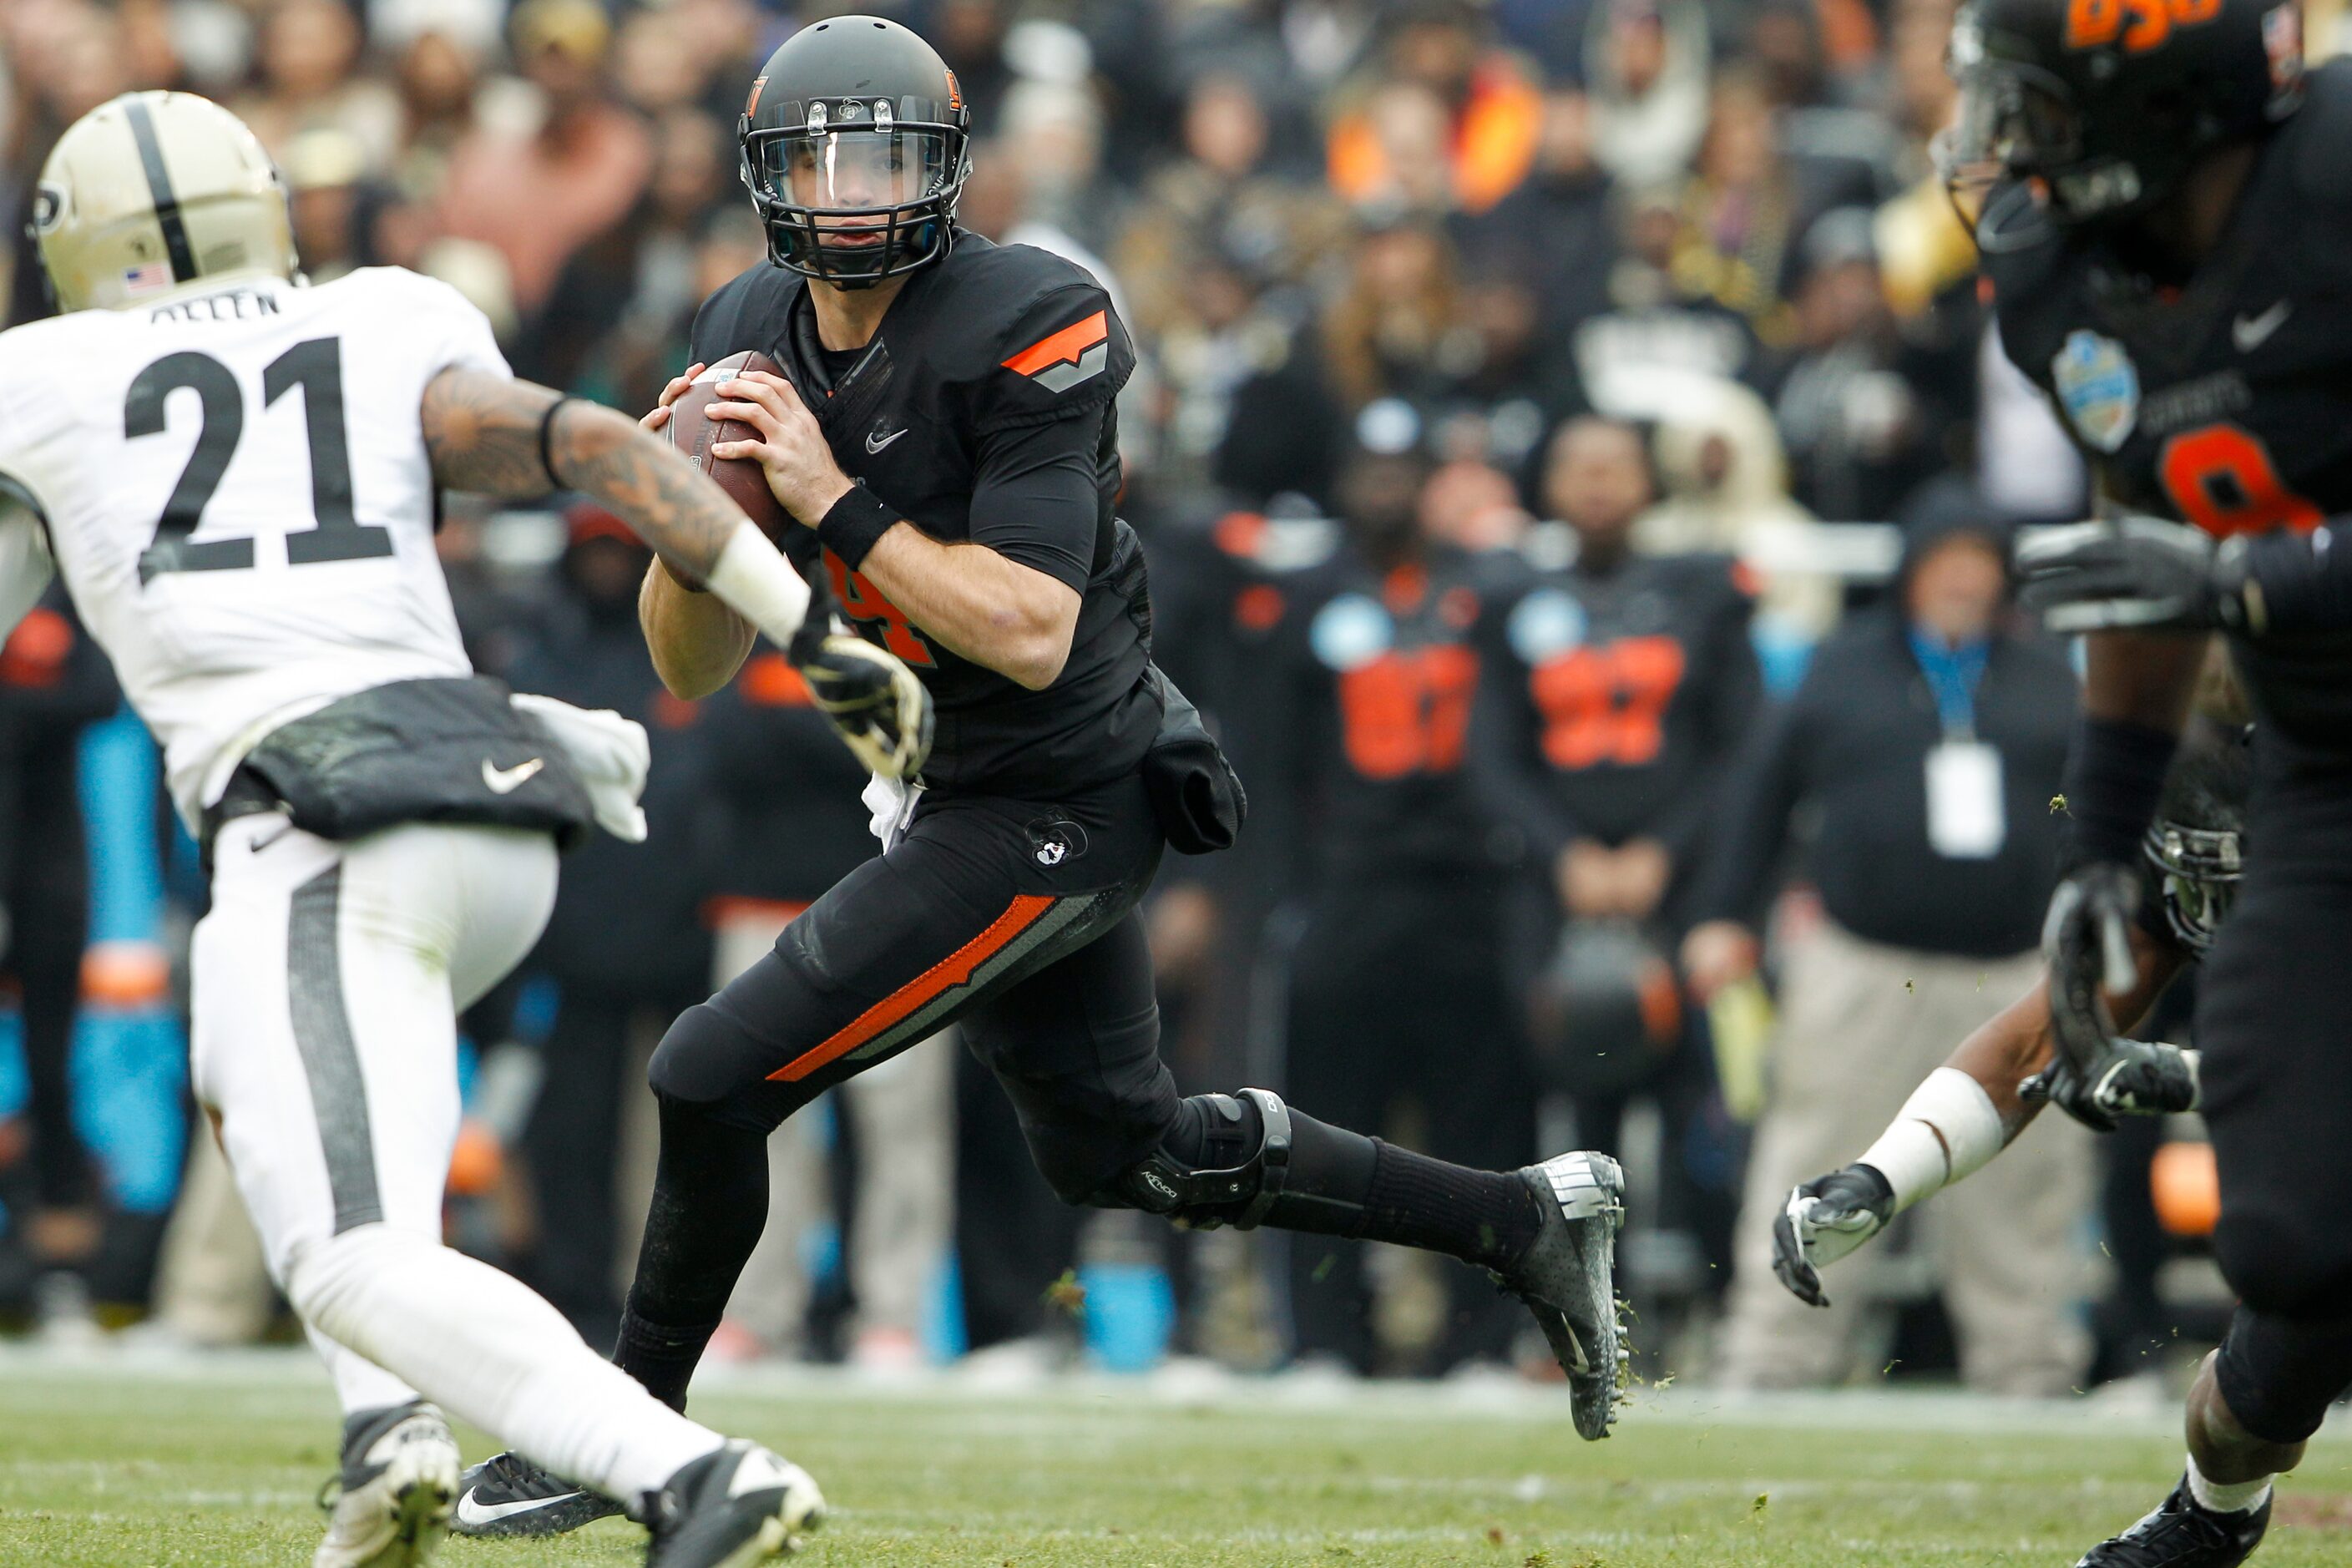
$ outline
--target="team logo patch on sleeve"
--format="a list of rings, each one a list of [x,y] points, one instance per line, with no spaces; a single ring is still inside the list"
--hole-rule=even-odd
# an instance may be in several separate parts
[[[2052,362],[2052,377],[2061,403],[2084,440],[2102,452],[2114,453],[2128,439],[2136,424],[2141,393],[2136,367],[2121,343],[2085,329],[2072,332]]]
[[[1003,363],[1004,367],[1029,378],[1050,392],[1060,393],[1100,374],[1108,365],[1109,346],[1107,312],[1099,310],[1088,317],[1042,340]]]

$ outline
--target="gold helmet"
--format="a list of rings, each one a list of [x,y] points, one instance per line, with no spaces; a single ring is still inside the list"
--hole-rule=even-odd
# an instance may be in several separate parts
[[[122,95],[89,111],[67,131],[45,163],[37,186],[31,228],[61,310],[132,306],[192,283],[242,273],[292,277],[297,266],[284,184],[252,131],[230,112],[199,95],[152,89]]]

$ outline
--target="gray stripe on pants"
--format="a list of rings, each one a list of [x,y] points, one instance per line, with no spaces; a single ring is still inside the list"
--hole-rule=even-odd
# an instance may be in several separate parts
[[[290,901],[288,960],[289,1000],[293,1033],[309,1084],[335,1210],[334,1235],[383,1219],[364,1084],[345,1002],[340,969],[339,917],[341,867],[336,865],[296,889]]]

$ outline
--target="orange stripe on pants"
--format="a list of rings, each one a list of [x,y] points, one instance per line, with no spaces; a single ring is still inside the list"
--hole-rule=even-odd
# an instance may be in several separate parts
[[[844,1029],[769,1076],[771,1080],[798,1081],[887,1031],[948,990],[968,983],[976,970],[1028,928],[1056,901],[1051,895],[1017,895],[1005,910],[981,933],[937,964],[871,1006]]]

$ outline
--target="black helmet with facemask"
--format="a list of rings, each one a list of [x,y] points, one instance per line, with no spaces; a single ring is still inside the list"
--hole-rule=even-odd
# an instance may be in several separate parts
[[[766,232],[771,262],[845,289],[862,288],[909,273],[946,256],[953,242],[955,205],[969,168],[970,116],[954,75],[924,39],[894,21],[849,15],[801,29],[772,55],[753,83],[739,128],[742,176]]]
[[[1966,0],[1955,20],[1947,61],[1961,93],[1955,124],[1937,140],[1937,163],[1956,188],[2012,179],[2039,182],[2056,221],[2071,226],[2110,221],[2145,210],[2163,197],[2200,154],[2219,145],[2256,137],[2294,112],[2304,90],[2300,0]]]

